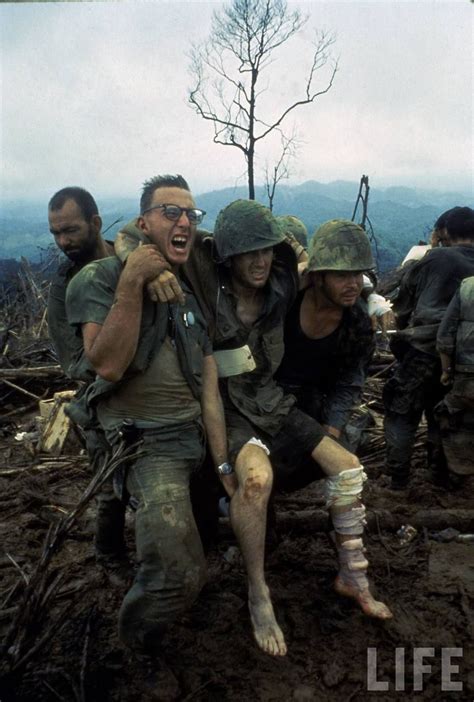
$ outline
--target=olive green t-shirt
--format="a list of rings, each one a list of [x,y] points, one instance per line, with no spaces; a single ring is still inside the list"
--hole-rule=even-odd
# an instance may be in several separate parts
[[[169,426],[197,420],[201,414],[200,404],[194,397],[182,373],[175,348],[169,336],[166,336],[164,342],[147,370],[131,378],[119,387],[114,394],[98,404],[97,410],[98,418],[105,430],[110,430],[128,418],[153,422],[160,426]]]
[[[138,346],[135,355],[122,379],[115,384],[98,377],[88,389],[84,407],[77,407],[76,417],[83,426],[88,420],[86,416],[87,409],[101,407],[104,428],[116,428],[124,418],[149,422],[161,427],[182,426],[183,421],[190,423],[200,416],[200,400],[204,358],[213,353],[203,316],[191,291],[184,285],[186,300],[185,305],[175,306],[152,302],[148,296],[144,295]],[[119,258],[111,257],[96,261],[84,267],[72,280],[67,289],[66,304],[69,323],[78,329],[87,323],[104,324],[115,298],[115,292],[122,268]],[[172,331],[176,349],[170,344],[163,357],[160,352],[167,336]]]

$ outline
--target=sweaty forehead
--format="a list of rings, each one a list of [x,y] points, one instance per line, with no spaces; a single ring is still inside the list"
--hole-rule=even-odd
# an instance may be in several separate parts
[[[48,219],[51,224],[59,225],[68,223],[74,221],[84,220],[83,214],[80,208],[74,200],[67,200],[61,208],[57,210],[48,209]]]
[[[152,201],[153,204],[174,204],[185,207],[193,207],[195,204],[192,194],[188,191],[184,189],[175,187],[162,187],[155,190],[153,194]]]

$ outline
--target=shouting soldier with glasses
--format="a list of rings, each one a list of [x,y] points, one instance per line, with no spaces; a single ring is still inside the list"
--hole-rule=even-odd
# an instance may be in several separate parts
[[[139,568],[132,586],[126,595],[119,614],[120,638],[140,655],[157,657],[164,628],[193,602],[204,582],[206,565],[202,546],[191,508],[189,482],[203,460],[205,435],[216,467],[227,462],[227,446],[223,410],[217,382],[217,371],[203,316],[190,289],[181,281],[186,298],[183,305],[156,303],[146,293],[147,284],[166,269],[179,279],[179,267],[188,260],[197,227],[205,213],[196,207],[187,183],[181,176],[158,176],[144,183],[138,225],[147,242],[131,253],[124,267],[118,257],[103,259],[87,266],[71,281],[67,296],[68,319],[83,339],[85,353],[99,376],[86,393],[89,406],[94,408],[110,443],[116,444],[126,428],[141,440],[141,453],[128,468],[124,487],[138,504],[135,520],[136,544]]]

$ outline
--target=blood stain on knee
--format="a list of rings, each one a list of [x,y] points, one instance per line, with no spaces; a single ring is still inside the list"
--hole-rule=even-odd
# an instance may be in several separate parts
[[[262,486],[261,482],[258,478],[254,478],[250,476],[245,481],[244,487],[244,491],[245,497],[250,499],[259,497],[262,493]]]

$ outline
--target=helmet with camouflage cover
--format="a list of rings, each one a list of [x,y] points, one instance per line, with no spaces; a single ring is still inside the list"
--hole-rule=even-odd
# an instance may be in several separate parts
[[[214,233],[214,240],[218,255],[221,260],[225,260],[233,256],[277,245],[285,240],[285,236],[276,219],[268,208],[255,201],[239,199],[233,202],[220,211],[215,224]]]
[[[307,229],[303,222],[298,218],[292,215],[281,215],[276,217],[276,219],[279,223],[284,233],[293,237],[306,249],[308,246],[308,234]]]
[[[363,228],[350,220],[336,219],[323,223],[316,231],[310,243],[309,254],[308,271],[364,271],[374,267],[374,263],[369,240]]]

